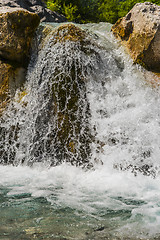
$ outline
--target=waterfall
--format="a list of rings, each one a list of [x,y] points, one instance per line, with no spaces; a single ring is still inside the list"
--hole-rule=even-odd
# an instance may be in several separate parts
[[[32,217],[25,216],[26,224],[17,223],[16,236],[36,238],[59,239],[61,238],[70,239],[153,239],[160,234],[159,194],[160,146],[160,95],[159,88],[151,84],[150,78],[153,76],[137,65],[133,65],[132,61],[112,35],[110,31],[111,25],[107,23],[98,24],[72,25],[63,25],[53,24],[40,26],[33,46],[31,59],[28,69],[26,82],[22,88],[17,90],[15,97],[10,103],[0,120],[0,176],[0,202],[6,211],[14,212],[18,204],[25,214],[30,214],[27,206],[36,210]],[[7,232],[11,237],[14,229],[4,230],[3,225],[11,226],[6,216],[0,232]],[[45,212],[39,214],[42,205]],[[19,233],[22,227],[24,232]],[[0,218],[4,215],[2,211]],[[12,203],[14,207],[11,211]],[[35,224],[32,228],[33,220]]]

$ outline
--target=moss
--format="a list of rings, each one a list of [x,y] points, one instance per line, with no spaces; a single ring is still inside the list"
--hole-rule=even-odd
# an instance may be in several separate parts
[[[80,42],[84,41],[84,40],[86,37],[86,32],[82,30],[78,27],[73,24],[65,24],[61,26],[55,31],[55,41],[61,42],[70,41],[75,42],[79,41]]]
[[[73,153],[77,152],[76,151],[76,146],[75,142],[71,141],[72,142],[69,142],[68,146],[70,151]]]
[[[158,78],[159,76],[159,82],[160,80],[160,73],[154,72],[153,72]]]
[[[135,63],[139,64],[143,67],[148,70],[148,66],[145,64],[144,59],[144,54],[142,51],[142,53],[138,55],[137,60],[136,58]]]
[[[120,22],[121,23],[123,18],[122,17],[118,19],[116,23],[112,26],[111,30],[114,31],[114,29],[118,28],[116,27],[119,26]]]
[[[53,28],[49,25],[44,25],[46,26],[40,25],[37,30],[37,35],[39,36],[39,40],[38,44],[39,50],[42,49],[44,48],[42,47],[44,47],[47,40],[48,37],[49,39],[49,35],[53,30]]]
[[[38,117],[36,121],[37,122],[36,131],[38,137],[41,133],[40,130],[43,124],[41,123],[47,124],[49,120],[50,131],[47,135],[47,139],[42,139],[41,143],[35,146],[34,155],[35,158],[39,159],[40,154],[43,154],[45,148],[46,155],[53,156],[54,162],[53,160],[52,166],[59,164],[63,161],[69,162],[78,166],[87,166],[89,165],[91,150],[91,146],[92,139],[90,125],[89,126],[90,113],[89,104],[86,95],[86,88],[85,84],[86,80],[85,73],[87,73],[88,67],[83,64],[73,51],[76,49],[82,53],[82,55],[87,54],[95,54],[95,52],[87,51],[86,49],[93,49],[87,35],[84,31],[72,24],[66,24],[52,31],[39,27],[41,28],[37,30],[42,32],[41,44],[43,45],[44,41],[49,41],[49,45],[56,51],[57,58],[56,67],[50,76],[50,83],[51,89],[49,89],[49,101],[45,112]],[[73,61],[69,62],[66,58],[67,56],[65,53],[67,40],[72,42],[72,44],[67,44],[68,50],[72,55],[73,52]],[[49,34],[50,38],[46,36]],[[83,48],[84,44],[86,48]],[[56,44],[60,42],[57,46]],[[87,43],[89,44],[87,48]]]
[[[16,100],[18,101],[16,102],[23,104],[23,106],[26,106],[27,104],[27,102],[22,100],[24,99],[23,98],[28,94],[26,90],[21,91],[19,92]]]
[[[118,19],[116,23],[112,26],[111,30],[116,37],[120,36],[119,35],[119,30],[118,32],[119,27],[121,24],[121,22],[123,18],[119,18],[121,19]]]
[[[65,145],[69,151],[73,150],[70,145],[71,138],[75,138],[74,135],[74,131],[78,132],[77,133],[77,138],[78,140],[78,135],[80,132],[80,123],[79,125],[76,118],[76,114],[78,111],[79,106],[78,105],[78,101],[80,97],[79,94],[78,86],[76,83],[72,82],[75,76],[74,75],[70,76],[73,78],[68,77],[64,75],[61,81],[57,79],[53,79],[53,88],[52,86],[53,97],[55,105],[55,113],[57,116],[58,131],[57,136],[57,141],[59,141]],[[71,91],[70,87],[73,83],[73,87]],[[67,99],[69,98],[70,95],[70,98],[68,102]]]
[[[25,89],[24,91],[20,92],[19,91],[18,98],[18,102],[22,102],[21,101],[24,97],[25,95],[26,97],[27,93]]]
[[[86,97],[85,99],[81,100],[86,102],[85,105],[88,105],[85,114],[83,111],[84,106],[80,106],[81,95],[81,91],[86,92],[85,85],[85,80],[83,74],[82,76],[82,71],[81,67],[77,68],[77,66],[73,63],[69,66],[69,74],[67,69],[63,74],[61,72],[60,77],[52,77],[52,89],[54,105],[54,114],[56,117],[57,133],[55,143],[59,143],[57,147],[59,150],[59,156],[63,152],[65,159],[70,162],[74,164],[78,165],[84,164],[85,160],[87,163],[89,160],[89,156],[91,151],[90,147],[91,139],[91,135],[88,122],[89,118],[89,107]],[[59,76],[59,70],[58,67],[54,74],[55,76]],[[72,38],[69,35],[69,37],[65,36],[65,41]],[[77,39],[73,36],[74,41]],[[86,115],[84,119],[84,114]]]
[[[62,151],[66,160],[75,164],[80,164],[80,160],[78,158],[82,160],[81,164],[88,160],[90,152],[90,146],[91,141],[90,136],[90,130],[87,122],[88,122],[87,118],[89,117],[86,112],[86,120],[84,120],[84,116],[80,114],[82,114],[82,106],[79,106],[79,102],[80,96],[79,87],[74,81],[74,76],[73,74],[71,79],[64,75],[63,77],[63,81],[58,81],[54,78],[52,79],[53,83],[53,97],[55,106],[54,109],[54,114],[56,117],[57,131],[56,142],[59,143],[58,147],[60,155]],[[82,146],[77,150],[78,143]],[[85,87],[83,85],[84,90],[85,92]],[[68,154],[71,153],[72,157]],[[79,83],[82,81],[79,79]],[[70,84],[66,84],[70,82]],[[68,102],[69,96],[70,98]],[[84,85],[84,81],[83,84]]]
[[[122,22],[122,18],[118,20],[116,24],[112,27],[112,30],[114,34],[116,37],[120,37],[122,41],[127,41],[132,33],[133,31],[133,25],[132,21],[128,21],[125,26]]]

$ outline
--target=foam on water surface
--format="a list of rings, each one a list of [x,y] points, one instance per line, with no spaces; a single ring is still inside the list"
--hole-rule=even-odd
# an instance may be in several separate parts
[[[159,227],[160,221],[160,212],[159,208],[160,202],[160,180],[158,176],[156,179],[141,175],[136,177],[132,174],[128,172],[118,172],[115,170],[110,170],[105,166],[97,168],[95,171],[84,171],[75,167],[64,164],[63,165],[48,169],[43,166],[36,166],[36,168],[3,166],[0,167],[0,175],[3,176],[0,181],[1,189],[1,216],[2,222],[1,229],[8,234],[11,229],[6,231],[3,227],[10,224],[10,222],[14,223],[13,228],[21,224],[24,235],[29,228],[31,231],[31,227],[35,227],[33,233],[38,234],[38,228],[42,228],[42,233],[51,238],[51,233],[58,233],[54,230],[52,231],[46,228],[58,223],[59,228],[63,228],[64,224],[68,225],[68,234],[66,233],[66,239],[87,239],[87,231],[95,240],[98,236],[104,239],[114,239],[114,237],[125,239],[136,238],[151,239],[160,233]],[[73,224],[77,225],[73,234],[72,226]],[[23,219],[20,212],[22,209]],[[19,216],[16,215],[16,210],[19,214]],[[98,231],[99,227],[103,230]]]

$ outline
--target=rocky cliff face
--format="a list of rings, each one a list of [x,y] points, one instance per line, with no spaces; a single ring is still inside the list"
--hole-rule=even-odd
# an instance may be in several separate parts
[[[125,45],[129,53],[133,59],[135,63],[139,63],[145,68],[154,72],[160,72],[160,6],[147,2],[141,3],[136,4],[130,12],[124,17],[118,20],[114,26],[112,27],[112,31],[115,36]]]
[[[45,4],[42,0],[3,0],[2,2],[1,0],[0,7],[8,6],[11,7],[19,7],[38,14],[41,20],[41,22],[65,22],[66,20],[67,19],[63,16],[59,14],[48,9],[47,8]]]
[[[4,7],[0,9],[0,74],[0,114],[4,110],[9,100],[11,95],[13,95],[16,90],[24,81],[25,69],[27,65],[29,57],[31,44],[32,40],[35,30],[39,24],[40,19],[39,19],[38,15],[19,8],[14,8]]]

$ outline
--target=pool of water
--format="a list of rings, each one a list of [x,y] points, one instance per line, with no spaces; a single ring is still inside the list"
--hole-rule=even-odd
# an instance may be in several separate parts
[[[160,178],[154,179],[144,176],[133,177],[135,176],[129,172],[125,173],[116,171],[109,172],[104,166],[93,171],[85,171],[65,164],[58,167],[48,169],[40,166],[38,168],[2,166],[0,168],[0,217],[1,221],[0,230],[0,239],[68,239],[98,239],[160,239],[160,231],[159,227],[160,221]]]

